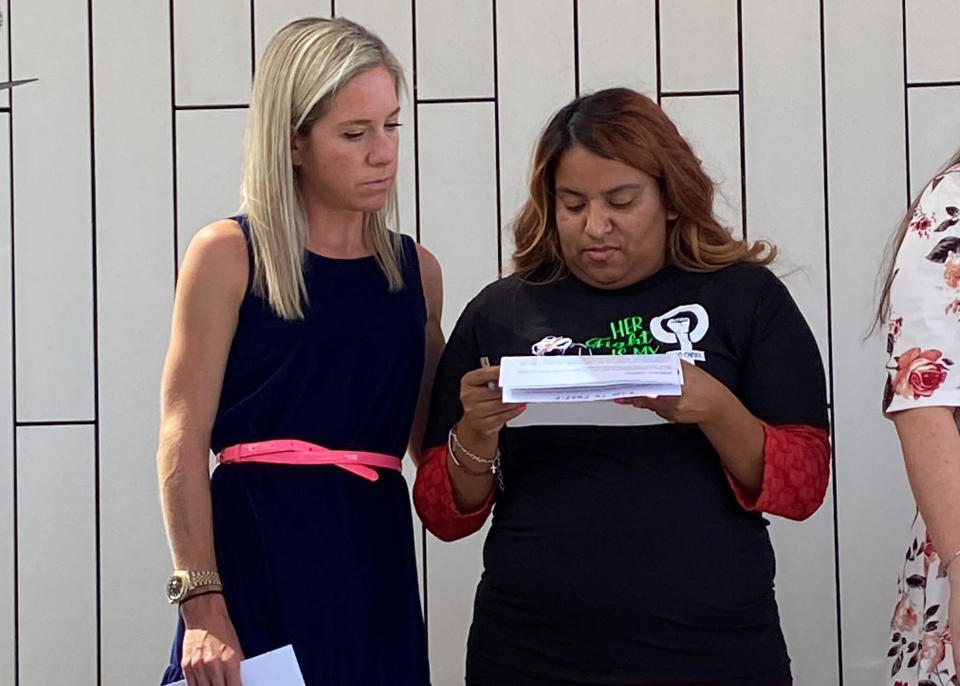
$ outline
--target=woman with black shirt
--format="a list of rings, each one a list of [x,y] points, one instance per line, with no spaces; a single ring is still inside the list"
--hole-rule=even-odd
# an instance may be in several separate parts
[[[468,646],[466,682],[470,686],[714,684],[780,686],[792,681],[774,593],[774,557],[762,512],[803,520],[820,506],[830,474],[824,372],[814,338],[784,285],[765,267],[776,255],[771,244],[738,240],[712,215],[713,186],[688,144],[656,104],[632,90],[611,88],[576,100],[552,117],[536,148],[529,198],[515,225],[515,274],[487,286],[462,313],[440,362],[414,498],[425,525],[440,538],[451,541],[477,531],[493,510]],[[646,354],[681,353],[685,380],[682,396],[633,398],[592,405],[582,422],[552,424],[547,411],[535,420],[524,405],[503,404],[497,381],[501,356],[540,354]]]

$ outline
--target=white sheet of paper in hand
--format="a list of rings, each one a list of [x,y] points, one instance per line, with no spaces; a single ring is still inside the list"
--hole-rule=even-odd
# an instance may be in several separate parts
[[[503,390],[504,402],[541,402],[545,403],[594,401],[651,394],[675,396],[680,395],[683,382],[682,370],[679,359],[676,355],[660,354],[656,355],[592,356],[508,356],[501,358],[499,383]]]
[[[306,686],[291,644],[245,660],[241,662],[241,677],[243,686]],[[186,680],[181,680],[169,686],[187,686]]]
[[[507,426],[513,428],[532,426],[648,426],[669,423],[651,410],[637,408],[631,405],[620,405],[612,401],[598,402],[590,402],[544,403],[530,403],[522,414],[507,422]]]

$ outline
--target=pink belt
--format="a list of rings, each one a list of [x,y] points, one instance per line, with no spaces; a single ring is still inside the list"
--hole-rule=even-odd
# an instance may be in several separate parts
[[[379,475],[373,467],[378,467],[401,471],[401,459],[394,456],[370,452],[339,450],[333,450],[304,441],[288,439],[282,439],[251,443],[240,444],[224,448],[218,455],[218,463],[247,462],[305,465],[333,465],[362,477],[370,481],[378,481]]]

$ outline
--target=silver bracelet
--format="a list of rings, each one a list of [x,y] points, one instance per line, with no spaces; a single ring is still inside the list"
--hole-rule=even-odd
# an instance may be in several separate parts
[[[448,436],[448,450],[455,465],[463,469],[468,469],[456,458],[456,450],[457,448],[468,457],[475,461],[485,465],[489,465],[489,471],[495,474],[499,468],[500,456],[500,451],[498,447],[495,454],[492,458],[484,458],[472,452],[462,445],[456,433],[455,427],[451,427]]]

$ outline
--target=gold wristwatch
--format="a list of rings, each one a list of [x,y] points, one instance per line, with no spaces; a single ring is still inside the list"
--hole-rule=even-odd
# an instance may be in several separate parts
[[[205,587],[215,587],[215,590],[220,590],[222,586],[220,578],[216,571],[204,571],[174,570],[168,580],[165,589],[168,602],[172,604],[182,602],[199,590]]]

